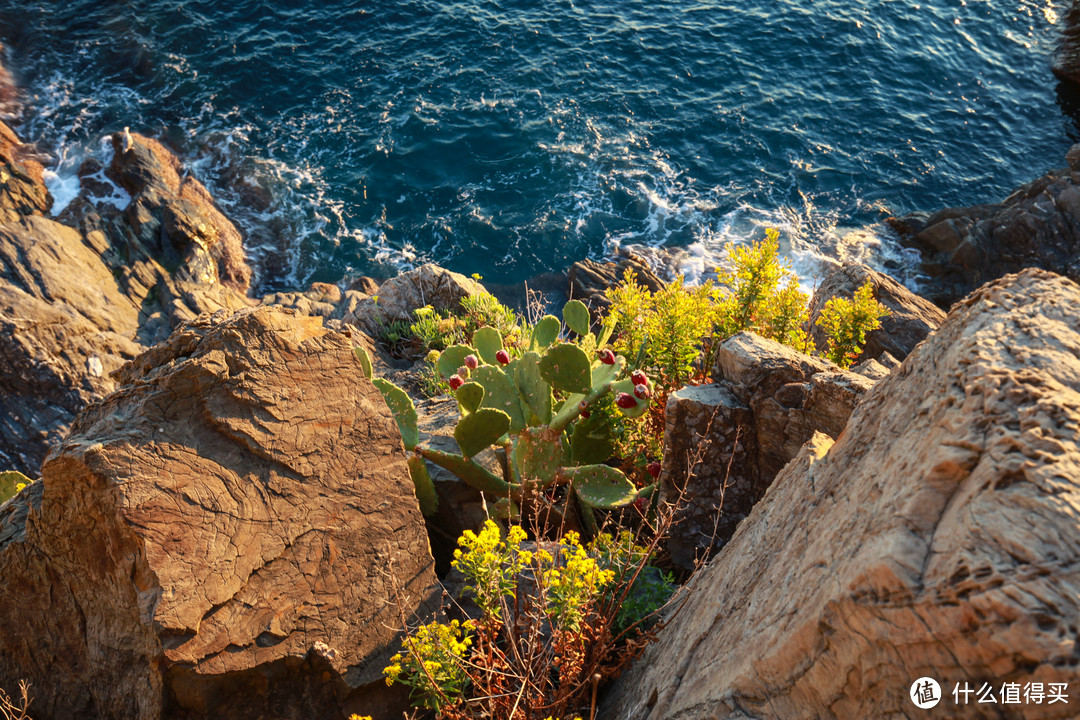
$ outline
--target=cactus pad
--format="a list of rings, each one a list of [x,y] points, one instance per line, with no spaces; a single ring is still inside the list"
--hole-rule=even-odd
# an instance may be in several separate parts
[[[561,434],[550,437],[542,430],[527,429],[519,435],[512,453],[512,459],[516,466],[518,476],[522,482],[538,481],[541,486],[546,486],[553,482],[562,464],[563,452]]]
[[[542,377],[554,387],[568,393],[589,393],[592,388],[590,364],[588,358],[580,348],[573,344],[565,343],[549,348],[540,361],[539,367]]]
[[[418,455],[410,454],[407,461],[410,474],[422,514],[428,517],[434,515],[438,507],[438,500],[435,489],[424,459]]]
[[[353,349],[355,354],[361,365],[364,375],[369,379],[373,378],[372,360],[366,349],[360,346],[355,346]]]
[[[520,520],[520,508],[514,501],[507,497],[503,497],[496,501],[491,507],[490,513],[491,517],[516,522]]]
[[[475,346],[477,351],[484,362],[493,365],[499,365],[496,357],[496,353],[503,348],[503,341],[501,336],[497,330],[491,327],[485,326],[475,331],[473,335],[472,341]]]
[[[615,381],[625,365],[625,360],[621,355],[617,355],[613,364],[606,364],[599,362],[592,369],[592,385],[594,389]]]
[[[552,399],[550,385],[543,379],[539,368],[540,356],[534,352],[528,352],[521,357],[516,366],[514,375],[516,384],[525,403],[526,408],[530,417],[526,418],[529,425],[545,425],[550,421],[552,412]]]
[[[544,315],[537,323],[534,327],[532,338],[534,347],[538,349],[542,349],[550,345],[557,339],[561,325],[559,319],[551,315]]]
[[[510,417],[503,411],[490,408],[482,408],[461,418],[455,427],[454,436],[464,456],[470,458],[478,454],[498,440],[510,428]]]
[[[441,353],[437,365],[438,373],[444,380],[455,374],[459,367],[464,366],[464,359],[467,355],[476,354],[476,350],[470,346],[464,345],[454,345],[449,347]]]
[[[589,333],[590,323],[590,316],[589,311],[583,302],[576,300],[571,300],[563,307],[563,319],[568,328],[569,328],[578,335],[584,337]]]
[[[606,509],[612,509],[628,505],[637,498],[637,491],[633,483],[619,470],[606,465],[588,465],[575,468],[565,468],[562,473],[570,478],[581,502],[590,507]]]
[[[519,394],[508,374],[514,363],[510,364],[507,371],[494,366],[486,365],[479,366],[474,374],[474,380],[484,387],[485,394],[480,408],[493,408],[504,412],[510,417],[510,431],[519,433],[526,425]]]
[[[469,381],[460,386],[457,390],[455,394],[463,414],[468,414],[476,412],[482,402],[485,392],[483,386],[478,383]]]
[[[409,451],[413,450],[419,442],[419,434],[417,424],[417,413],[412,400],[403,390],[383,378],[374,378],[373,382],[382,394],[398,426],[405,449]]]
[[[612,441],[610,429],[603,421],[599,415],[594,415],[587,419],[579,419],[575,425],[571,440],[573,463],[580,465],[585,465],[605,462],[614,451],[614,445]]]

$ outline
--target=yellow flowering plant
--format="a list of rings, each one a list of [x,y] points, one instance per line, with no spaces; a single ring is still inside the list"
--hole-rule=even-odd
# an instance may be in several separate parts
[[[573,717],[594,704],[599,681],[613,676],[643,648],[652,635],[646,628],[646,615],[654,617],[664,603],[649,605],[647,613],[631,599],[640,595],[641,578],[656,544],[638,545],[631,533],[601,533],[584,545],[578,533],[569,531],[557,542],[528,543],[525,529],[515,524],[505,531],[489,519],[478,532],[466,531],[459,539],[452,566],[465,577],[466,591],[479,609],[481,617],[463,624],[434,622],[413,630],[384,672],[388,684],[402,683],[410,687],[415,705],[435,709],[439,717],[538,720],[553,717]],[[622,605],[637,606],[637,616],[628,623]],[[669,579],[660,591],[666,601],[673,589]]]

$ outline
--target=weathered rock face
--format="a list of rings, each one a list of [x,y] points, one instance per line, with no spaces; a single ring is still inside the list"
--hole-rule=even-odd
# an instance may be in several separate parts
[[[44,184],[43,175],[43,167],[37,157],[33,146],[24,144],[6,124],[0,121],[0,221],[9,221],[16,220],[25,215],[48,213],[52,205],[52,198]],[[4,78],[0,75],[0,110],[3,106],[3,98],[2,87]],[[7,73],[1,66],[0,73]]]
[[[345,321],[354,324],[372,333],[376,332],[380,323],[411,319],[413,310],[430,304],[435,310],[456,308],[462,298],[485,292],[484,287],[474,280],[432,264],[425,265],[388,279],[379,286],[377,300],[373,297],[361,301],[353,312],[345,317]]]
[[[26,216],[19,221],[0,224],[0,336],[0,391],[3,395],[4,412],[0,414],[0,468],[16,469],[36,478],[49,445],[64,435],[75,414],[91,401],[116,388],[110,374],[142,350],[132,339],[138,326],[139,309],[122,293],[108,268],[93,250],[85,245],[78,232],[40,216]]]
[[[431,558],[396,427],[379,393],[364,376],[347,337],[323,329],[319,320],[261,307],[228,317],[203,317],[120,370],[121,389],[85,410],[43,466],[42,479],[0,509],[0,651],[0,687],[12,687],[20,677],[34,682],[34,718],[278,718],[337,717],[360,711],[386,718],[403,708],[404,694],[387,690],[380,677],[401,617],[389,599],[391,576],[399,584],[407,616],[431,599],[434,580]],[[308,653],[320,641],[330,649]]]
[[[1080,382],[1080,286],[1044,271],[1032,270],[989,284],[952,309],[946,323],[868,394],[835,444],[819,435],[782,472],[732,540],[688,587],[688,601],[658,640],[609,693],[601,718],[906,717],[915,712],[907,693],[915,679],[928,675],[942,683],[944,698],[936,712],[951,717],[1067,718],[1075,716],[1080,614]],[[1071,683],[1069,704],[1000,704],[1004,682]],[[954,684],[993,685],[998,705],[955,704]]]
[[[1074,2],[1071,7],[1064,15],[1059,24],[1060,33],[1053,56],[1052,69],[1055,75],[1064,80],[1074,83],[1080,83],[1080,5]]]
[[[841,297],[850,299],[858,289],[868,281],[873,284],[875,298],[891,312],[881,320],[881,327],[867,334],[867,342],[859,359],[875,359],[887,352],[901,361],[930,333],[944,321],[945,313],[931,302],[914,294],[897,281],[862,264],[846,264],[827,275],[815,292],[810,304],[811,337],[820,351],[826,349],[826,333],[816,323],[826,303],[832,298]]]
[[[875,381],[869,377],[841,370],[828,361],[805,355],[781,344],[744,331],[723,342],[718,349],[713,374],[717,384],[685,388],[669,396],[666,412],[664,463],[660,479],[662,501],[676,505],[676,523],[669,534],[667,547],[674,565],[690,571],[698,561],[725,545],[780,471],[816,432],[838,437],[856,405]]]
[[[621,282],[627,269],[635,274],[637,283],[656,293],[664,284],[643,259],[630,254],[624,254],[613,262],[600,263],[588,259],[576,262],[571,266],[568,275],[571,297],[585,302],[593,312],[593,317],[597,318],[611,306],[604,293]]]
[[[1076,166],[1053,171],[1015,191],[1000,204],[944,209],[928,217],[917,213],[892,222],[904,242],[923,253],[923,270],[930,278],[920,285],[919,292],[940,306],[947,307],[983,283],[1031,267],[1047,269],[1075,280],[1080,279],[1080,161],[1080,156],[1070,150],[1070,162],[1077,162]]]

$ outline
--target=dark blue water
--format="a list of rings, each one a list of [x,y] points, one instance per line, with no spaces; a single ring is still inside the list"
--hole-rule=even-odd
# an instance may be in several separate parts
[[[498,282],[517,281],[626,244],[685,248],[678,265],[693,276],[715,264],[726,241],[760,237],[765,226],[777,226],[805,273],[812,274],[820,257],[862,257],[902,275],[908,261],[874,225],[889,214],[1000,199],[1016,185],[1060,164],[1074,128],[1058,106],[1049,64],[1054,22],[1068,0],[754,0],[697,2],[608,0],[426,0],[284,3],[159,0],[34,2],[7,0],[0,7],[0,35],[9,47],[7,60],[34,98],[23,131],[55,153],[57,195],[69,192],[76,167],[89,154],[102,155],[101,135],[124,127],[167,137],[194,161],[196,172],[245,229],[263,289],[367,273],[381,275],[427,259]]]

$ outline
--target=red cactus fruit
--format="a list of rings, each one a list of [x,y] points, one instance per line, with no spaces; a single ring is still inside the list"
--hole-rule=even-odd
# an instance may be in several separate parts
[[[471,354],[464,357],[464,365],[470,370],[475,370],[478,366],[479,363],[477,357]]]
[[[611,365],[615,363],[615,357],[613,352],[609,349],[605,349],[599,352],[599,358],[603,364]]]
[[[655,479],[658,478],[661,472],[661,465],[658,461],[653,461],[648,464],[646,468],[647,472]]]
[[[633,396],[628,393],[620,393],[616,399],[616,403],[619,408],[626,409],[630,409],[637,406],[637,401]]]
[[[590,411],[586,409],[582,409],[580,412],[580,417],[584,419],[588,419],[591,415]]]
[[[464,380],[458,375],[454,375],[449,378],[448,382],[452,390],[456,390],[464,384]]]
[[[640,385],[648,385],[648,380],[647,376],[642,370],[638,369],[633,371],[630,376],[631,380],[635,386]]]
[[[499,363],[503,365],[507,365],[510,361],[510,358],[508,354],[505,350],[499,350],[496,354],[496,358]]]

